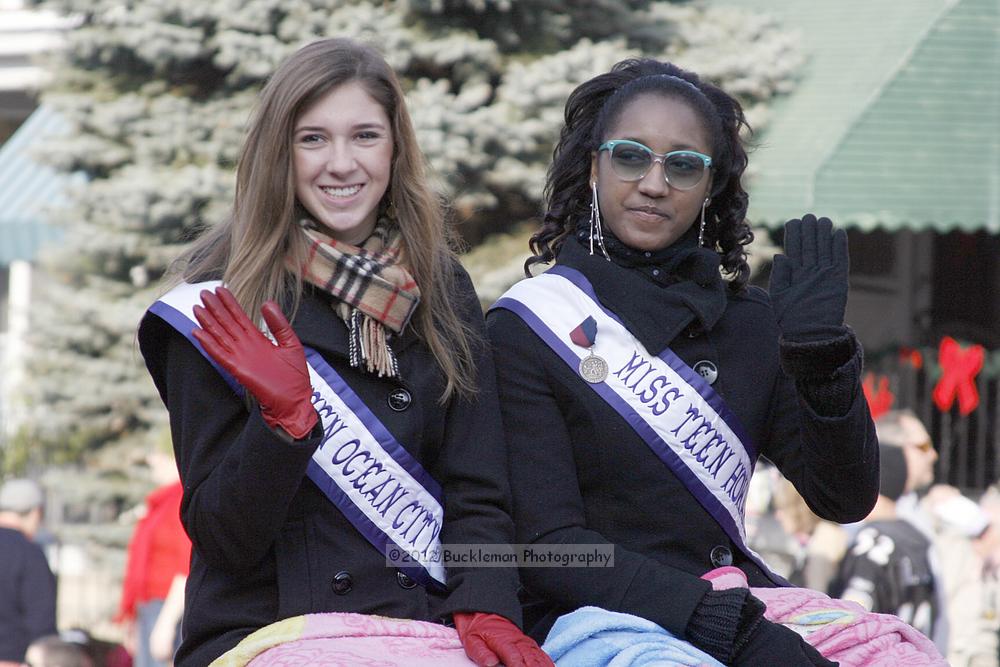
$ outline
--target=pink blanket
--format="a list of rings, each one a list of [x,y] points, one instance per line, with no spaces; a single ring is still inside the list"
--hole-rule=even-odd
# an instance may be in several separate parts
[[[869,612],[856,603],[832,598],[813,590],[801,588],[754,588],[750,591],[767,605],[765,618],[795,630],[823,655],[845,667],[936,667],[949,665],[929,639],[896,616]],[[735,567],[730,566],[713,570],[703,576],[717,590],[748,585],[744,573]]]
[[[474,663],[469,660],[454,629],[432,623],[350,613],[326,613],[293,617],[265,627],[248,636],[235,647],[212,663],[211,667],[298,667],[304,665],[321,665],[328,667],[474,667]]]
[[[468,658],[454,629],[432,623],[348,613],[328,613],[293,617],[260,629],[212,663],[211,667],[295,667],[308,664],[332,667],[475,667]],[[795,630],[826,657],[845,667],[935,667],[948,665],[930,640],[895,616],[868,612],[855,603],[831,598],[818,592],[800,588],[751,588],[752,593],[767,605],[766,618]],[[723,567],[703,575],[718,589],[748,585],[745,575],[735,567]]]

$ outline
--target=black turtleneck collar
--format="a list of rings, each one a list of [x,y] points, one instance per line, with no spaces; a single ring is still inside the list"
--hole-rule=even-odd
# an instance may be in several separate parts
[[[692,237],[691,230],[669,247],[648,253],[627,246],[605,231],[605,244],[613,260],[609,261],[599,251],[595,242],[595,255],[589,255],[588,229],[584,228],[583,233],[577,233],[574,240],[567,239],[558,252],[557,263],[574,268],[582,272],[592,284],[598,298],[604,306],[619,316],[650,353],[659,354],[683,331],[690,326],[709,331],[720,318],[726,306],[726,286],[720,275],[720,257],[715,251],[698,247],[696,228]]]
[[[615,263],[626,268],[636,269],[655,283],[666,285],[677,281],[676,269],[679,261],[689,256],[689,251],[698,246],[698,226],[692,225],[682,236],[669,246],[658,250],[644,251],[630,247],[616,237],[608,228],[603,231],[604,246]],[[577,240],[589,251],[591,227],[588,220],[582,220],[577,224],[576,233]],[[595,235],[594,254],[600,254],[599,246]]]

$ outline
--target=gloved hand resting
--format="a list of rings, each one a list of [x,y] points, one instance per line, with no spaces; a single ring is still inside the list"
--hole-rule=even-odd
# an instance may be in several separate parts
[[[732,663],[733,667],[754,667],[764,665],[780,665],[790,667],[836,667],[837,663],[825,658],[793,630],[762,618],[743,646],[739,647]]]
[[[479,667],[493,667],[502,663],[506,667],[554,667],[554,663],[536,642],[522,632],[513,622],[499,615],[479,612],[457,612],[453,614],[455,626],[467,655]]]

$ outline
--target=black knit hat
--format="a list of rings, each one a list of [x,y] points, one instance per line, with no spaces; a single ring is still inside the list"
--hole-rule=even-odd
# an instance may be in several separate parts
[[[903,448],[889,445],[879,445],[880,455],[880,494],[894,501],[898,499],[904,492],[907,480],[907,466]]]

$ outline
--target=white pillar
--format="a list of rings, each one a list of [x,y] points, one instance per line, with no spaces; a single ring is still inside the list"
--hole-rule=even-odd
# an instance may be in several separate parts
[[[3,434],[8,438],[12,436],[24,421],[24,406],[19,394],[25,378],[25,365],[27,356],[31,293],[32,267],[29,262],[22,260],[14,260],[9,266],[7,329],[5,343],[0,360],[0,407],[2,407],[2,420]]]

